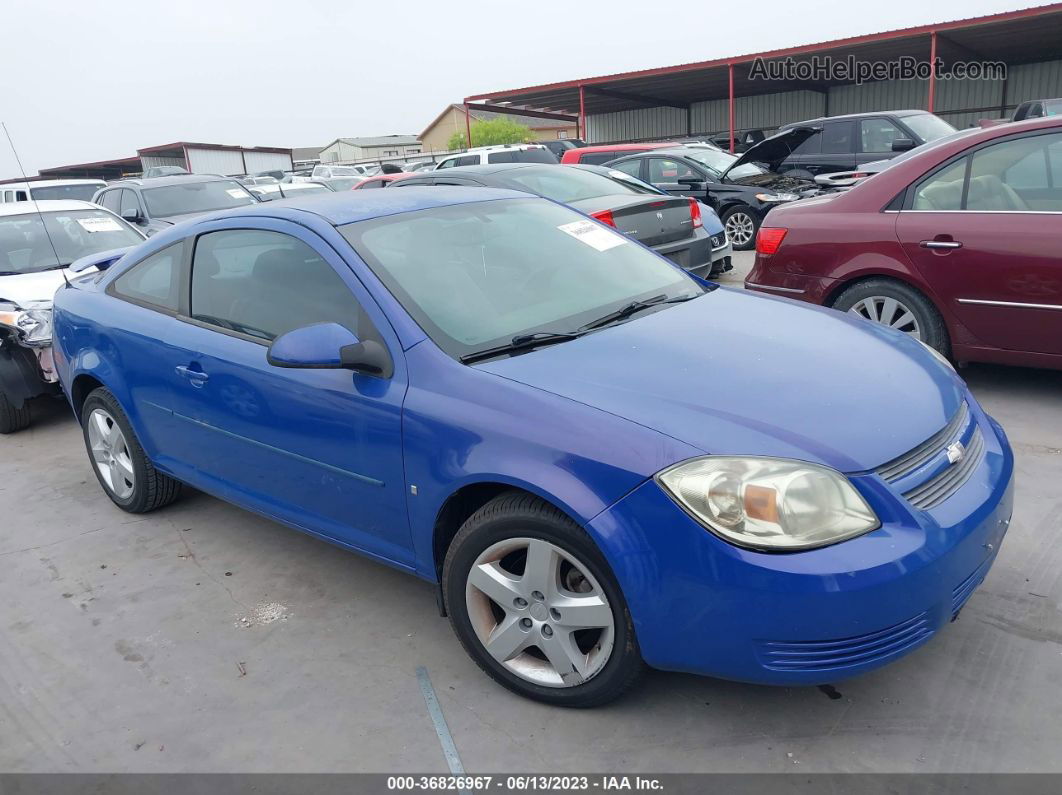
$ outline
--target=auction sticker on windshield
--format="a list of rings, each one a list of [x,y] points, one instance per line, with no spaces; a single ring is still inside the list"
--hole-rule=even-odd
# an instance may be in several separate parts
[[[77,221],[84,230],[88,233],[121,231],[121,227],[115,219],[104,217],[93,217],[91,218],[78,218]]]
[[[558,226],[557,228],[599,251],[605,251],[626,243],[626,239],[590,221],[577,221]]]

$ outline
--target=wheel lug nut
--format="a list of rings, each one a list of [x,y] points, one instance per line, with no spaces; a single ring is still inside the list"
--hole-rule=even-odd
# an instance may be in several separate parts
[[[533,623],[530,618],[524,618],[520,620],[520,626],[525,629],[531,629]]]
[[[553,633],[552,628],[547,624],[542,627],[542,634],[547,637],[551,637]]]
[[[550,615],[552,619],[558,621],[561,619],[561,615],[559,611],[554,608],[550,608]]]
[[[525,608],[529,603],[524,599],[519,597],[514,600],[514,605],[518,608]]]
[[[536,590],[532,592],[532,597],[537,600],[540,601],[544,600],[544,595],[539,591]]]

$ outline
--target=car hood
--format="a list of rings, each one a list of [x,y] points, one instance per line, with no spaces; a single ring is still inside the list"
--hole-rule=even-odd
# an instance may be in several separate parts
[[[0,301],[7,301],[12,302],[22,307],[37,301],[51,301],[56,291],[64,282],[63,271],[57,269],[45,271],[5,276],[0,276]],[[66,270],[66,278],[75,278],[78,274]]]
[[[813,135],[820,132],[822,128],[812,127],[794,127],[771,136],[750,147],[727,169],[723,176],[744,164],[753,163],[762,166],[771,171],[777,171],[782,162],[791,155],[796,148]]]
[[[719,287],[701,297],[568,342],[476,366],[491,373],[601,409],[684,442],[708,453],[775,456],[811,461],[851,473],[871,470],[911,450],[945,426],[964,397],[960,380],[915,340],[885,327],[840,312]]]

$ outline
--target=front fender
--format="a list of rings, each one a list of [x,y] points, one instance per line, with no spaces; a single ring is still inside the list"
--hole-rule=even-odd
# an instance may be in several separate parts
[[[403,409],[403,444],[409,512],[418,575],[435,582],[434,533],[437,518],[446,501],[463,487],[479,483],[497,483],[523,489],[555,505],[594,535],[591,520],[662,468],[701,453],[689,445],[606,412],[454,361],[427,341],[406,352],[411,381]]]

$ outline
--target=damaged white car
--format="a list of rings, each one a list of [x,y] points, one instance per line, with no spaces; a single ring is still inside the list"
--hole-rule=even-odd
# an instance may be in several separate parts
[[[52,297],[67,275],[66,270],[76,259],[134,245],[144,240],[144,235],[122,219],[109,211],[85,201],[30,201],[0,204],[0,435],[26,428],[30,422],[29,400],[40,395],[60,395],[52,358]]]

